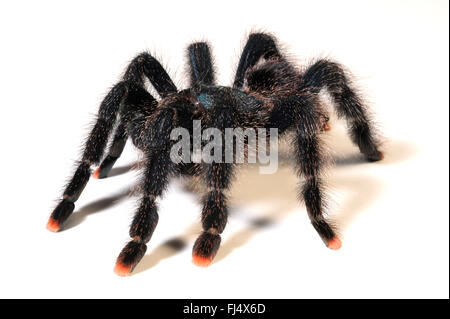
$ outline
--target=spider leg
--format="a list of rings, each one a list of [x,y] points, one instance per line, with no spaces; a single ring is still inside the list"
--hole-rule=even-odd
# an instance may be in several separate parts
[[[339,64],[325,60],[319,60],[306,70],[303,76],[303,84],[311,93],[318,94],[322,88],[326,87],[336,103],[336,108],[338,116],[346,119],[349,126],[350,133],[352,140],[369,161],[377,161],[383,159],[383,153],[378,149],[379,143],[376,138],[376,133],[369,115],[360,97],[351,89],[349,80],[346,76],[344,71]]]
[[[144,76],[148,78],[161,97],[163,98],[172,93],[177,92],[177,89],[167,73],[158,61],[148,53],[144,52],[139,55],[131,61],[123,77],[123,80],[133,84],[135,88],[144,87]],[[126,128],[128,123],[124,123],[121,121],[117,128],[108,154],[104,159],[93,175],[94,178],[105,178],[121,154],[125,146],[128,136]],[[136,96],[132,97],[132,101],[125,100],[124,104],[134,103],[139,108],[139,104],[135,99],[141,95],[145,95],[145,92],[139,92]]]
[[[316,95],[302,92],[299,95],[280,100],[271,111],[268,122],[271,127],[276,127],[281,131],[285,131],[288,129],[294,129],[295,133],[295,137],[293,140],[297,166],[297,175],[304,180],[301,187],[300,198],[304,201],[311,223],[327,246],[332,249],[340,249],[341,243],[332,224],[325,218],[324,211],[326,205],[324,198],[324,188],[321,176],[322,170],[325,164],[325,158],[320,135],[323,131],[323,124],[322,119],[325,113]]]
[[[107,155],[92,176],[99,179],[105,178],[121,154],[130,135],[135,146],[142,148],[142,143],[138,141],[146,118],[152,114],[156,108],[158,103],[151,94],[146,91],[143,87],[134,85],[130,83],[128,85],[128,93],[122,103],[120,114],[119,123],[113,137],[112,142]]]
[[[101,164],[93,174],[92,176],[99,179],[106,178],[108,173],[112,168],[115,163],[120,156],[125,146],[128,137],[124,123],[121,122],[118,126],[115,132],[113,140],[107,156],[103,160]]]
[[[236,88],[242,88],[244,84],[244,80],[245,74],[247,70],[255,65],[260,59],[262,56],[264,59],[277,58],[282,57],[277,48],[276,43],[273,37],[267,34],[263,33],[251,33],[249,37],[241,55],[235,76],[233,87]]]
[[[170,132],[175,126],[175,118],[176,111],[172,108],[168,107],[160,110],[151,122],[148,127],[144,128],[144,135],[147,137],[145,141],[147,146],[144,150],[146,157],[146,162],[141,185],[142,195],[140,205],[135,213],[130,229],[129,235],[132,239],[122,250],[117,259],[114,271],[121,276],[125,276],[131,273],[135,267],[144,255],[147,248],[146,244],[148,243],[156,227],[158,220],[158,216],[156,198],[162,195],[168,184],[170,176],[177,172],[176,164],[171,160],[170,153],[171,147],[173,143],[170,139]]]
[[[99,109],[97,121],[92,130],[85,144],[81,161],[72,178],[63,193],[62,199],[53,211],[47,224],[47,229],[54,232],[58,231],[63,223],[64,223],[73,211],[75,206],[74,203],[80,196],[88,181],[91,173],[91,165],[98,163],[101,158],[109,136],[114,126],[121,102],[127,91],[125,82],[120,82],[112,88],[101,104]]]
[[[120,114],[121,121],[116,132],[109,154],[105,159],[104,163],[100,164],[100,170],[96,175],[101,176],[106,175],[108,170],[112,167],[112,160],[119,157],[125,144],[126,129],[122,131],[121,126],[131,125],[134,129],[132,134],[139,135],[137,131],[141,126],[129,122],[134,119],[133,114],[141,116],[136,123],[142,123],[143,116],[156,108],[156,101],[143,87],[143,76],[147,76],[160,95],[165,96],[176,91],[176,87],[158,61],[146,53],[142,53],[133,60],[128,67],[122,81],[116,84],[108,93],[100,105],[96,122],[86,141],[83,149],[82,158],[72,178],[65,189],[61,200],[52,213],[47,224],[47,229],[54,232],[58,231],[74,210],[76,202],[84,189],[91,175],[91,166],[99,164],[117,119]]]
[[[233,163],[226,162],[225,138],[222,133],[221,142],[222,148],[221,161],[217,162],[213,159],[212,163],[201,162],[201,177],[204,181],[207,188],[207,191],[203,198],[203,206],[201,218],[203,232],[198,237],[193,247],[192,255],[194,264],[205,267],[211,263],[219,248],[221,240],[221,234],[226,226],[228,215],[226,191],[230,188],[233,171]],[[203,120],[206,122],[204,127],[213,127],[224,133],[226,128],[238,127],[239,112],[235,105],[230,105],[229,108],[213,108],[209,110],[209,114]]]
[[[148,156],[146,166],[144,172],[144,176],[143,187],[144,193],[141,200],[140,205],[135,214],[131,225],[129,234],[132,239],[122,250],[117,259],[114,271],[121,276],[129,275],[144,255],[147,248],[146,243],[150,240],[158,221],[158,212],[157,205],[155,201],[157,196],[161,195],[167,184],[168,180],[168,172],[170,165],[170,158],[167,152],[158,152]]]
[[[206,180],[209,190],[203,199],[203,208],[201,218],[203,231],[199,236],[196,241],[193,248],[193,260],[194,264],[204,267],[208,266],[212,261],[216,254],[219,248],[221,240],[220,235],[226,226],[228,214],[227,205],[227,198],[224,192],[229,188],[232,171],[232,164],[226,163],[213,163],[205,166],[205,174]]]
[[[333,226],[326,219],[324,215],[324,210],[325,206],[323,185],[321,177],[321,171],[324,164],[324,154],[321,143],[320,136],[322,129],[322,123],[321,119],[322,115],[319,110],[320,106],[315,97],[303,96],[301,103],[301,112],[297,113],[296,136],[296,153],[299,175],[305,179],[302,188],[301,194],[306,206],[308,214],[313,226],[319,234],[328,247],[332,249],[339,249],[341,245],[341,241],[337,236]]]
[[[123,81],[129,81],[140,86],[144,87],[144,76],[147,77],[162,99],[172,93],[177,93],[177,88],[173,82],[158,60],[157,60],[147,52],[143,52],[133,59],[129,65],[123,77]]]
[[[203,42],[196,42],[189,45],[188,50],[187,49],[190,73],[190,86],[194,88],[200,85],[214,85],[215,81],[215,73],[213,64],[213,60],[211,54],[210,49],[207,43]]]

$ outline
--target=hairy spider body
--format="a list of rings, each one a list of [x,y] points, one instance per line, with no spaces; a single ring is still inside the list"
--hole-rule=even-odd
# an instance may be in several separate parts
[[[187,56],[189,62],[190,88],[179,91],[158,61],[147,53],[142,53],[132,60],[121,81],[112,88],[100,105],[97,121],[86,141],[82,157],[72,179],[67,186],[59,203],[50,216],[47,226],[50,231],[58,231],[74,210],[75,204],[91,175],[97,178],[104,178],[120,156],[128,138],[143,152],[145,159],[141,183],[142,196],[130,228],[131,241],[124,247],[117,259],[115,270],[118,275],[128,275],[144,255],[149,241],[158,222],[157,198],[162,195],[168,184],[170,177],[179,174],[196,176],[206,185],[207,190],[202,199],[203,207],[201,218],[203,230],[193,246],[193,262],[201,266],[209,265],[219,249],[221,238],[228,216],[226,191],[230,188],[235,164],[216,160],[211,163],[172,162],[170,152],[175,142],[170,135],[174,128],[181,127],[192,133],[194,120],[201,120],[201,128],[214,127],[222,132],[227,128],[277,128],[280,134],[289,131],[295,131],[295,154],[298,174],[304,181],[301,187],[301,194],[313,226],[327,246],[332,249],[339,249],[342,243],[337,236],[335,228],[324,216],[324,193],[321,173],[324,162],[324,153],[320,135],[329,128],[327,111],[321,105],[318,94],[324,88],[328,90],[335,103],[338,116],[346,119],[352,140],[370,162],[382,159],[374,129],[364,104],[350,86],[349,79],[339,64],[326,60],[319,60],[303,72],[297,71],[281,54],[273,37],[263,33],[252,33],[249,37],[241,56],[232,87],[218,86],[215,82],[215,74],[209,46],[203,42],[193,43],[188,47]],[[161,97],[159,102],[143,87],[146,76]],[[107,155],[103,156],[109,139],[113,139]],[[100,165],[92,175],[91,168],[95,165]]]

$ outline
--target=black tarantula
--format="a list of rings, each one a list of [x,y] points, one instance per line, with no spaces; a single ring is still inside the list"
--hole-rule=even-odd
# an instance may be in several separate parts
[[[235,163],[216,162],[208,163],[174,163],[169,156],[175,141],[170,138],[171,130],[179,126],[193,132],[193,120],[201,120],[202,128],[213,127],[222,131],[226,128],[277,128],[280,135],[288,131],[295,132],[294,144],[298,175],[305,179],[300,190],[313,226],[330,249],[340,249],[341,243],[334,228],[324,216],[324,193],[321,172],[324,162],[323,149],[320,138],[322,132],[329,129],[327,112],[323,108],[319,100],[319,93],[323,88],[327,89],[333,99],[338,116],[346,119],[352,140],[369,161],[377,161],[383,158],[368,111],[350,85],[349,80],[340,64],[323,59],[316,62],[303,72],[297,71],[280,52],[273,36],[263,33],[251,33],[248,38],[239,62],[232,87],[216,86],[213,63],[209,47],[205,42],[192,43],[188,48],[187,53],[189,64],[190,88],[179,91],[159,62],[148,53],[142,53],[132,60],[122,78],[107,94],[99,108],[97,121],[85,143],[81,160],[59,203],[50,216],[47,227],[50,231],[57,232],[74,210],[74,205],[92,174],[91,167],[100,164],[93,174],[94,178],[105,178],[121,154],[129,136],[133,143],[145,156],[145,165],[141,182],[142,198],[133,219],[130,230],[131,241],[124,247],[117,259],[115,271],[118,275],[128,275],[142,258],[158,221],[156,198],[162,195],[167,186],[170,177],[181,174],[195,176],[208,187],[203,199],[201,219],[203,230],[193,246],[193,262],[201,267],[209,265],[219,249],[222,233],[227,222],[227,201],[226,192],[229,188]],[[146,77],[161,97],[158,102],[145,88]],[[111,142],[107,156],[103,158],[104,151],[111,137]]]

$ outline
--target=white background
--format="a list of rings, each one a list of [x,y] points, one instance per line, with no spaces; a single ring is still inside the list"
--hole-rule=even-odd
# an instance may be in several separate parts
[[[0,297],[151,298],[449,298],[448,149],[449,124],[448,57],[448,1],[282,1],[72,1],[28,1],[0,2],[0,77],[2,117],[0,244]],[[184,73],[185,49],[191,40],[211,40],[221,85],[229,85],[246,35],[253,29],[269,31],[277,35],[293,61],[298,64],[322,56],[333,58],[350,68],[371,105],[385,137],[385,161],[376,163],[364,163],[358,160],[358,151],[349,141],[342,126],[334,119],[328,137],[336,162],[328,171],[329,192],[333,201],[330,214],[341,228],[343,247],[338,252],[327,249],[310,224],[304,206],[296,200],[296,179],[289,167],[282,166],[276,175],[258,175],[254,168],[241,171],[232,192],[229,223],[223,234],[222,246],[210,268],[198,268],[191,263],[191,248],[200,229],[199,217],[201,209],[196,196],[183,190],[178,180],[174,182],[160,204],[160,221],[144,257],[131,277],[122,278],[113,273],[114,260],[128,239],[128,230],[137,198],[128,196],[139,174],[126,168],[137,159],[135,148],[129,144],[112,177],[102,180],[91,180],[76,205],[76,210],[61,233],[50,233],[44,227],[79,154],[80,147],[104,94],[119,78],[130,59],[142,50],[149,50],[161,59],[180,88],[186,85]]]

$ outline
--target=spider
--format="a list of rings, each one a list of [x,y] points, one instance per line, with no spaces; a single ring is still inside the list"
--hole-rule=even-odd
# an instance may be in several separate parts
[[[236,164],[217,161],[210,163],[174,163],[170,158],[170,151],[175,142],[169,137],[173,128],[182,127],[192,132],[194,120],[201,120],[202,127],[214,127],[222,131],[226,128],[277,128],[281,137],[287,132],[294,132],[294,142],[296,171],[303,181],[300,192],[312,224],[329,249],[338,249],[342,246],[335,227],[324,215],[324,189],[321,174],[325,160],[321,137],[324,131],[330,130],[328,113],[321,104],[319,93],[325,88],[332,97],[337,115],[347,121],[351,138],[368,161],[377,161],[383,159],[383,154],[379,149],[380,143],[367,109],[360,98],[351,87],[350,79],[339,64],[326,59],[318,60],[303,71],[297,70],[279,50],[275,37],[267,33],[254,32],[249,35],[240,58],[232,87],[217,86],[213,62],[209,46],[206,42],[196,42],[188,45],[187,52],[190,88],[179,91],[158,61],[148,53],[141,53],[130,62],[120,82],[113,86],[100,105],[96,122],[85,143],[81,159],[57,206],[53,211],[47,224],[48,231],[57,232],[72,213],[76,202],[91,176],[95,178],[105,178],[121,154],[128,139],[142,152],[144,159],[140,184],[141,198],[130,227],[130,240],[118,256],[114,270],[119,276],[129,275],[144,255],[158,221],[158,208],[156,200],[167,188],[170,177],[184,175],[197,177],[207,188],[202,200],[203,206],[201,217],[203,231],[193,245],[193,263],[199,266],[208,266],[218,251],[228,214],[226,193],[230,186]],[[147,78],[160,96],[159,102],[144,88]],[[110,139],[108,154],[103,156]],[[92,174],[91,167],[99,165]]]

